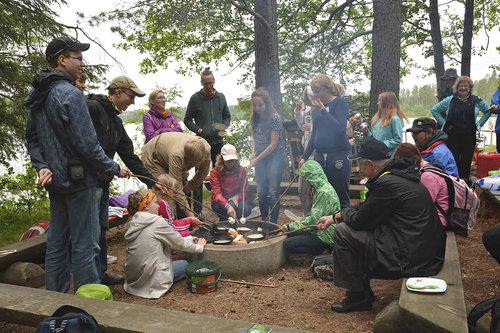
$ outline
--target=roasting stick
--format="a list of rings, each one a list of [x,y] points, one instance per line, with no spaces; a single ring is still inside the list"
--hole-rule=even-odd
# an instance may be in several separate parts
[[[258,283],[251,282],[241,281],[226,279],[219,279],[219,281],[231,283],[247,285],[254,286],[259,286],[264,287],[275,288],[278,286],[274,285],[270,285]]]
[[[172,188],[167,185],[155,180],[145,176],[139,175],[131,174],[132,177],[141,178],[149,180],[167,188],[173,191],[178,194],[182,193],[186,198],[187,196],[185,193],[178,191]],[[179,202],[181,201],[175,197],[171,198],[183,208],[188,210],[193,213],[196,217],[200,218],[201,216],[192,210],[183,203]],[[192,200],[197,203],[201,204],[203,207],[207,208],[213,212],[220,216],[222,216],[222,215],[216,212],[210,207],[204,205],[196,200],[190,198],[190,200]],[[203,219],[212,224],[216,224],[218,223],[214,221],[206,218]]]
[[[151,178],[145,176],[137,175],[132,174],[131,177],[141,178],[146,179],[162,186],[164,186],[170,190],[174,191],[174,193],[181,194],[190,200],[192,200],[203,207],[204,207],[213,212],[221,217],[225,217],[223,215],[217,212],[210,207],[197,200],[194,199],[187,196],[187,194],[181,191],[177,191],[176,189],[171,188],[171,187]],[[174,198],[173,198],[178,204],[192,212],[192,210],[184,205],[184,206],[180,203],[179,203],[178,199]],[[193,212],[193,213],[199,217],[201,217],[199,215]],[[213,223],[218,223],[216,222],[210,222]]]
[[[271,236],[270,236],[264,239],[266,240],[287,235],[300,231],[318,227],[315,225],[311,225],[307,226],[294,230]],[[279,228],[277,229],[272,231],[267,234],[270,234],[282,230]]]
[[[298,176],[296,173],[292,180],[284,191],[280,196],[269,212],[270,215],[271,213],[279,202],[280,202],[282,198],[286,193],[295,181]],[[268,221],[261,221],[264,222],[270,222]],[[262,212],[261,213],[262,215]]]

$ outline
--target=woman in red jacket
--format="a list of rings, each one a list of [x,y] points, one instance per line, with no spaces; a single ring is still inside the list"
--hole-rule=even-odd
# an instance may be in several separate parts
[[[212,193],[212,200],[211,198],[212,207],[215,211],[222,215],[221,220],[226,220],[230,216],[236,219],[249,215],[251,211],[251,207],[248,201],[248,186],[246,170],[244,167],[240,166],[237,154],[236,149],[233,145],[227,144],[222,147],[221,154],[217,156],[215,166],[210,173],[210,182]],[[244,214],[241,213],[244,205]]]

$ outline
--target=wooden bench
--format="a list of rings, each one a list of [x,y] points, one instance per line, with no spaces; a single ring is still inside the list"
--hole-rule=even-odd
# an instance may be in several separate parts
[[[400,299],[392,303],[376,316],[374,332],[403,332],[428,333],[443,332],[464,333],[468,333],[467,316],[458,253],[455,236],[454,232],[447,232],[446,250],[444,263],[440,273],[433,277],[446,281],[447,285],[447,290],[443,293],[422,293],[409,291],[406,287],[406,283],[407,279],[403,279],[401,290]]]
[[[0,283],[0,321],[35,327],[44,319],[51,315],[56,309],[65,304],[79,307],[84,309],[95,317],[103,332],[169,332],[173,333],[198,332],[216,332],[221,333],[228,332],[242,332],[253,323],[249,322],[211,317],[207,315],[196,314],[115,301],[109,301],[86,298],[69,294],[53,292],[44,290],[17,286]],[[301,330],[271,326],[273,333],[291,333],[306,332]]]

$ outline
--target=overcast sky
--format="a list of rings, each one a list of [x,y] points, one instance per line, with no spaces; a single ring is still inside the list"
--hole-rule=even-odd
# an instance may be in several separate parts
[[[120,75],[126,75],[133,79],[139,87],[148,94],[157,86],[170,87],[176,84],[182,89],[183,95],[175,101],[181,106],[186,106],[190,96],[201,88],[199,76],[187,77],[178,75],[172,70],[165,71],[161,70],[154,74],[139,75],[139,63],[143,57],[135,50],[125,51],[114,48],[111,44],[119,42],[119,36],[109,31],[109,25],[91,29],[83,24],[82,26],[91,36],[96,37],[107,50],[124,66],[126,73],[123,73],[119,66],[96,45],[92,43],[90,49],[83,54],[87,62],[91,64],[102,63],[112,65],[106,76],[110,79]],[[231,72],[227,66],[222,65],[218,68],[211,66],[215,73],[216,82],[215,87],[218,91],[224,93],[230,105],[236,104],[239,97],[246,97],[252,92],[237,84],[242,72],[237,70]],[[88,15],[95,14],[103,10],[113,8],[114,0],[103,1],[99,0],[67,0],[68,6],[60,9],[60,17],[63,22],[69,25],[76,25],[76,12],[83,12]],[[492,63],[498,63],[500,58],[499,53],[495,48],[500,45],[500,32],[490,32],[490,47],[486,55],[482,57],[473,57],[471,73],[474,80],[482,78],[492,71],[487,68]],[[414,70],[411,74],[403,79],[402,87],[411,88],[415,85],[429,84],[434,82],[434,76],[423,77],[424,73]],[[147,97],[137,99],[135,107],[130,106],[130,110],[144,107],[147,102]],[[420,62],[427,62],[420,55],[421,51],[415,48],[410,54]],[[484,37],[475,36],[472,44],[477,46],[479,42],[484,41]],[[89,42],[81,33],[78,38],[83,42]],[[104,93],[104,86],[99,90],[91,92],[95,93]],[[428,59],[426,66],[432,65],[432,59]],[[352,91],[349,87],[345,87],[348,93]],[[364,84],[363,87],[369,87],[369,84]]]

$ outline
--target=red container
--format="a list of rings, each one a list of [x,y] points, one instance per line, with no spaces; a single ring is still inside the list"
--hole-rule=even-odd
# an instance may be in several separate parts
[[[500,153],[491,152],[489,153],[482,153],[478,154],[478,158],[476,176],[479,179],[488,176],[488,171],[497,170],[500,168]]]

